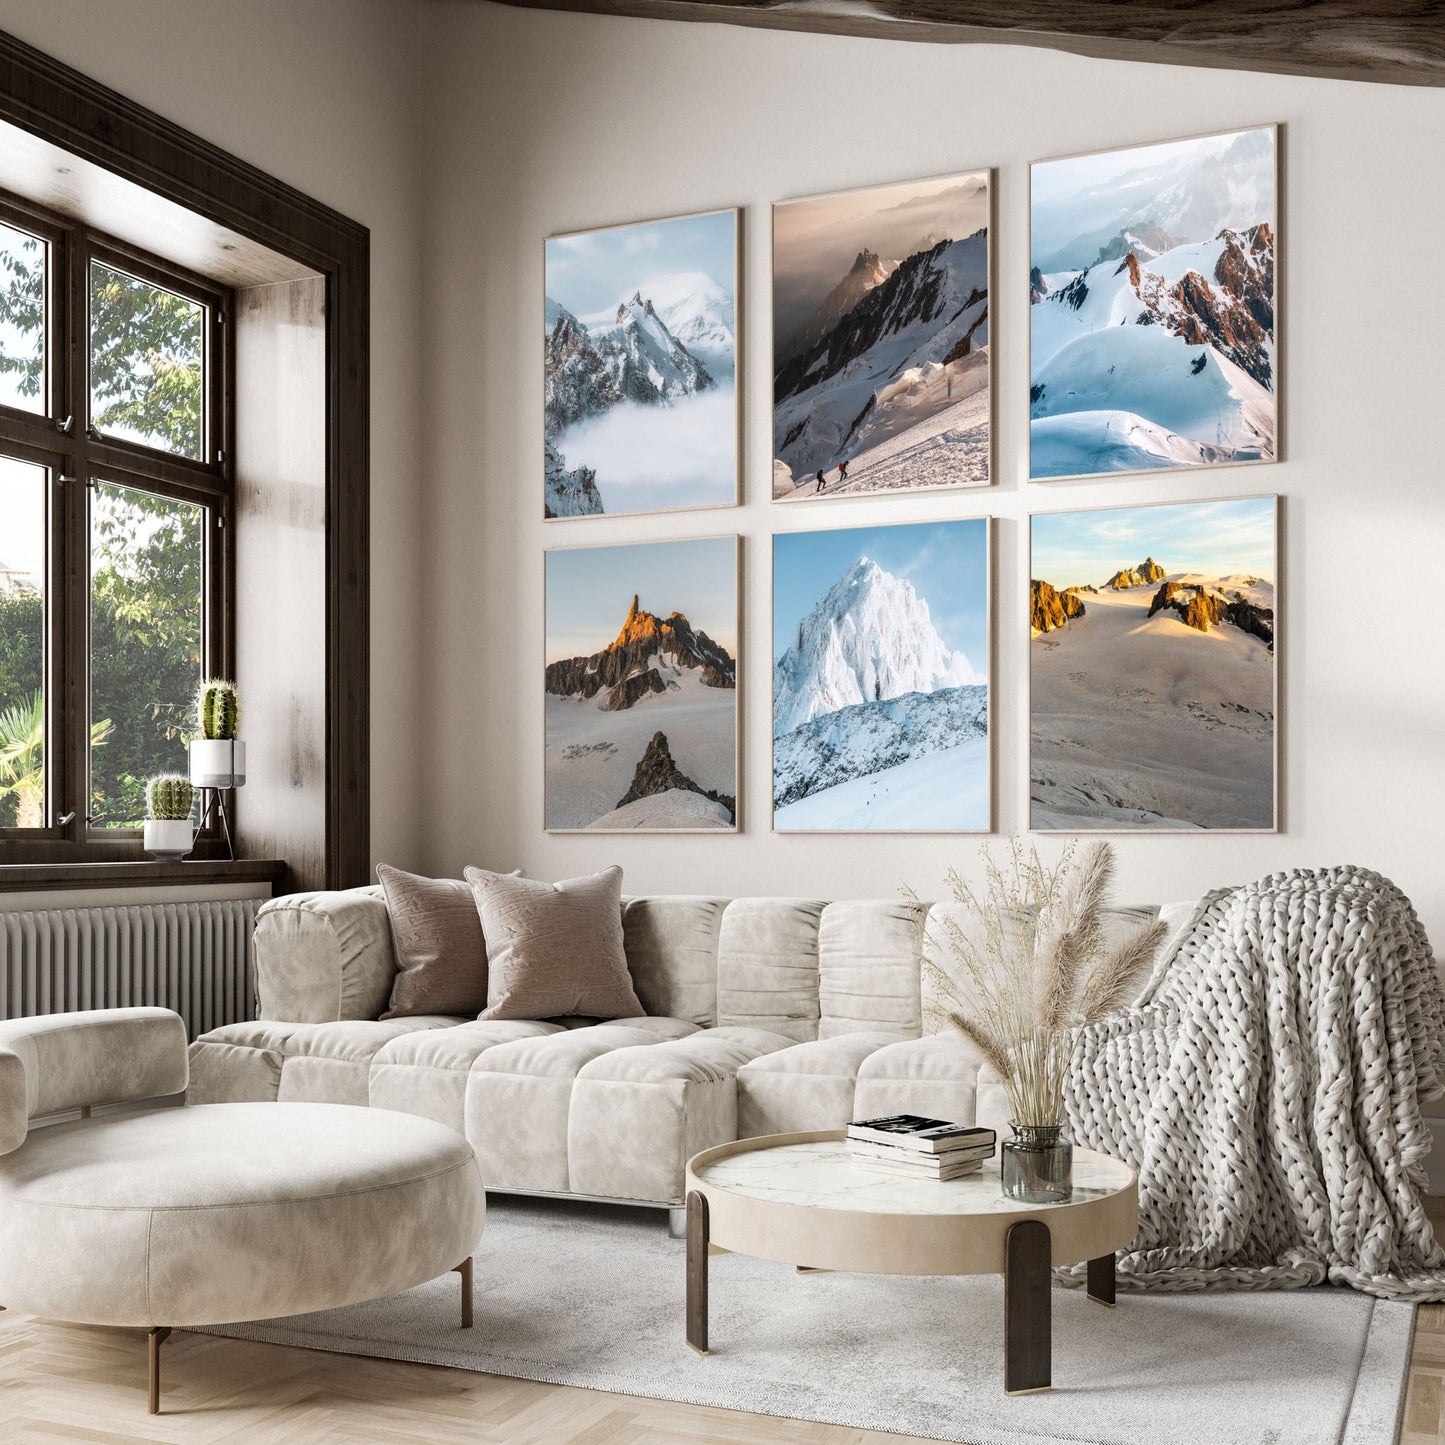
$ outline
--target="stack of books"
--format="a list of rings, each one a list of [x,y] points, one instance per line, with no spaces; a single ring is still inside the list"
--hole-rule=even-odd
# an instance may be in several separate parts
[[[991,1129],[905,1114],[852,1122],[847,1129],[848,1152],[861,1163],[887,1171],[925,1178],[949,1180],[979,1171],[983,1162],[995,1153],[996,1133]]]

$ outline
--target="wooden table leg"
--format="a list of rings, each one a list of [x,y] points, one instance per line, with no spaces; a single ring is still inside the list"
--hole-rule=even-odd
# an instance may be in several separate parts
[[[1105,1256],[1089,1260],[1087,1266],[1087,1295],[1090,1300],[1110,1308],[1116,1307],[1116,1255],[1111,1253]]]
[[[687,1224],[686,1269],[686,1339],[689,1346],[700,1355],[708,1354],[708,1301],[709,1213],[707,1200],[701,1193],[694,1191],[688,1194],[686,1202]]]
[[[1039,1220],[1024,1220],[1012,1226],[1006,1235],[1004,1280],[1005,1392],[1011,1395],[1037,1392],[1051,1389],[1051,1240],[1048,1226]]]

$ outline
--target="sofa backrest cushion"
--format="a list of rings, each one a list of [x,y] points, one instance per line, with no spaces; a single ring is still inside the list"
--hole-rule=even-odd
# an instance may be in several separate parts
[[[919,1036],[921,1029],[920,969],[918,959],[922,905],[898,901],[857,900],[828,903],[822,912],[818,934],[819,1008],[818,1038],[826,1039],[853,1032],[885,1032],[908,1038]]]
[[[623,926],[627,963],[639,999],[647,1015],[680,1019],[706,1028],[716,1024],[719,931],[728,899],[675,895],[623,899]]]
[[[774,898],[734,898],[723,911],[717,963],[717,1023],[721,1026],[743,1026],[757,1028],[805,1042],[818,1037],[819,1005],[818,935],[825,904],[815,900]]]

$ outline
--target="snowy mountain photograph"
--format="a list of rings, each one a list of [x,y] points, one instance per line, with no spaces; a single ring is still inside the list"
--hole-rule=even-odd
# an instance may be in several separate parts
[[[545,558],[545,826],[548,831],[731,831],[737,828],[738,731],[737,712],[738,542],[735,537],[549,550]]]
[[[1274,831],[1276,820],[1276,498],[1257,497],[1033,515],[1031,519],[1030,668],[1030,827],[1038,831]]]
[[[778,502],[945,487],[987,486],[991,479],[990,217],[991,171],[980,171],[778,203],[773,206],[773,496]]]
[[[1036,480],[1275,460],[1276,452],[1276,388],[1277,126],[1264,127],[1035,163],[1030,168],[1030,477]]]
[[[544,517],[553,518],[731,505],[738,499],[738,437],[736,312],[738,211],[728,210],[551,237],[545,243],[545,416]]]
[[[989,685],[990,521],[986,519],[777,534],[773,542],[774,655],[773,768],[773,830],[939,832],[989,831],[992,819]]]

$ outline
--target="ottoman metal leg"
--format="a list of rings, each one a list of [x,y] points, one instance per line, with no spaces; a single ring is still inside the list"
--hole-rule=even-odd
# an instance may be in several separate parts
[[[162,1344],[171,1333],[170,1327],[152,1327],[148,1333],[148,1414],[155,1415],[160,1413],[160,1348]]]
[[[687,1196],[686,1301],[686,1342],[696,1352],[705,1356],[708,1352],[708,1292],[709,1214],[708,1201],[701,1193],[694,1191]]]
[[[469,1257],[454,1269],[461,1277],[462,1328],[472,1328],[474,1319],[473,1308],[473,1259]]]
[[[1009,1394],[1029,1393],[1051,1389],[1051,1237],[1047,1225],[1037,1220],[1026,1220],[1012,1226],[1006,1235],[1004,1280],[1005,1392]]]

